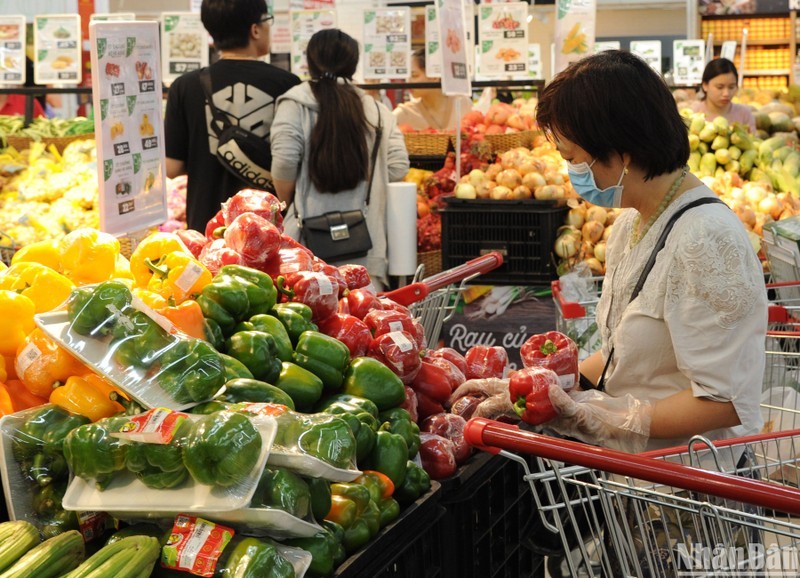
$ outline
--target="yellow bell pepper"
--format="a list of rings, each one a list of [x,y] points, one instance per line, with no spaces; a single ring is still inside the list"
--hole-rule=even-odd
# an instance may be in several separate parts
[[[110,417],[125,410],[122,405],[111,399],[110,392],[115,391],[110,384],[104,384],[102,378],[93,374],[87,374],[80,376],[73,376],[67,379],[64,385],[55,388],[50,395],[49,401],[54,404],[72,413],[82,415],[94,422],[100,419]]]
[[[70,376],[87,374],[90,369],[82,363],[39,328],[35,328],[18,347],[15,365],[17,376],[32,394],[42,397],[47,398],[55,386],[66,381]]]
[[[16,251],[11,261],[12,265],[25,262],[33,262],[42,264],[58,272],[62,272],[59,242],[57,239],[50,239],[32,243],[24,246]]]
[[[0,261],[0,272],[2,272],[8,269],[8,267],[4,262]]]
[[[139,287],[134,287],[132,290],[132,294],[134,298],[138,298],[140,300],[147,306],[154,310],[166,307],[168,303],[167,299],[152,291]]]
[[[148,260],[155,263],[165,255],[174,251],[179,251],[191,255],[187,248],[176,234],[164,232],[156,232],[143,239],[132,252],[130,260],[130,269],[136,286],[146,288],[154,272],[148,265]]]
[[[128,280],[133,281],[132,273],[130,267],[130,262],[125,256],[120,254],[117,257],[114,274],[113,275],[114,279],[121,280]]]
[[[33,317],[35,310],[34,302],[28,297],[9,290],[0,290],[0,317],[3,321],[3,326],[0,332],[0,353],[4,356],[15,356],[20,344],[24,343],[27,335],[35,328]]]
[[[64,276],[47,266],[34,262],[19,262],[14,264],[4,272],[0,273],[0,289],[15,291],[31,299],[34,303],[36,314],[53,310],[65,301],[74,287],[73,283]]]
[[[59,241],[59,251],[64,274],[77,285],[82,285],[102,282],[112,278],[116,268],[117,257],[120,253],[120,241],[112,235],[88,228],[82,228],[69,233]]]
[[[186,300],[200,293],[204,287],[212,281],[212,275],[208,269],[190,254],[179,251],[174,251],[164,255],[156,261],[144,260],[153,273],[148,283],[147,289],[151,290],[167,299],[173,299],[176,305]]]

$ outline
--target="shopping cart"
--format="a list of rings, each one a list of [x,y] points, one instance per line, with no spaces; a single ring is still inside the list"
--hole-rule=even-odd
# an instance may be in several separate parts
[[[556,310],[556,330],[570,337],[578,345],[579,360],[585,359],[600,347],[600,335],[595,319],[595,311],[600,295],[604,277],[598,276],[589,278],[592,288],[587,297],[574,300],[568,298],[562,289],[561,280],[555,280],[551,282],[551,290]]]
[[[765,431],[769,432],[791,430],[800,428],[800,280],[767,284],[770,294],[770,302],[768,320],[768,329],[765,342],[766,359],[761,403]]]
[[[419,267],[412,283],[381,295],[389,298],[402,305],[408,306],[413,316],[421,322],[424,329],[427,342],[433,347],[438,342],[443,324],[452,317],[458,306],[461,297],[469,282],[478,276],[500,267],[503,263],[503,255],[495,250],[453,268],[442,271],[434,275],[420,279],[425,268]]]
[[[560,536],[561,556],[552,551],[551,558],[560,564],[548,565],[551,575],[602,577],[743,576],[797,576],[800,572],[800,527],[797,517],[800,513],[797,467],[800,456],[800,430],[778,434],[765,434],[715,443],[697,439],[686,447],[634,455],[529,432],[512,425],[474,417],[466,424],[465,439],[481,449],[514,460],[523,467],[539,512],[539,533],[529,539],[547,542],[548,534]],[[709,458],[719,463],[720,472],[693,467]],[[536,456],[537,470],[532,472],[518,452]],[[726,469],[724,462],[735,464]]]

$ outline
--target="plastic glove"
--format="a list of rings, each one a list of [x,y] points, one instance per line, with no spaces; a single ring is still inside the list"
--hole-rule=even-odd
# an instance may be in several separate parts
[[[551,402],[559,416],[546,423],[546,427],[562,435],[577,438],[587,443],[630,453],[638,453],[644,450],[649,438],[650,426],[654,408],[653,403],[636,399],[629,394],[619,397],[612,397],[596,390],[578,391],[568,394],[559,387],[551,386],[548,391]]]

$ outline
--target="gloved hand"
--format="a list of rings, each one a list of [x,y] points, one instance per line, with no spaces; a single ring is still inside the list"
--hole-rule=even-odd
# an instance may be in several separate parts
[[[638,453],[644,450],[648,441],[654,405],[647,401],[638,400],[629,394],[619,397],[612,397],[596,390],[577,391],[567,394],[561,387],[551,386],[548,391],[551,403],[559,415],[547,423],[546,427],[562,435],[576,438],[587,443],[630,453]]]

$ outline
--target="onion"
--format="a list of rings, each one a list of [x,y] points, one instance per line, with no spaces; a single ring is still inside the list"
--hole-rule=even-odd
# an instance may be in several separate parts
[[[497,176],[495,180],[499,186],[503,186],[508,188],[513,189],[522,184],[522,176],[514,169],[507,169],[500,172]]]
[[[473,169],[467,176],[469,183],[474,187],[479,185],[479,184],[488,180],[486,173],[485,173],[479,169]]]
[[[465,199],[474,199],[477,197],[477,193],[476,189],[473,185],[468,182],[464,182],[466,183],[461,183],[456,186],[454,192],[456,198]]]
[[[544,177],[541,173],[534,171],[523,174],[522,179],[522,184],[532,190],[532,191],[539,187],[547,184],[547,183]]]
[[[756,186],[747,187],[745,190],[745,197],[748,202],[755,206],[768,195],[766,189],[760,186],[756,185]]]
[[[779,217],[783,209],[783,205],[774,194],[767,194],[758,204],[758,211],[775,219]]]
[[[546,185],[535,188],[533,192],[535,199],[540,200],[552,200],[556,198],[556,185]]]
[[[611,226],[606,226],[604,229],[603,233],[602,238],[603,241],[607,241],[611,234],[613,227]]]
[[[491,190],[490,194],[490,198],[496,200],[507,200],[512,199],[512,190],[506,186],[501,185],[497,185]]]
[[[610,227],[621,213],[621,209],[614,208],[607,211],[607,216],[605,224],[606,227]]]
[[[566,233],[558,236],[554,245],[554,250],[557,256],[562,259],[566,259],[574,256],[578,253],[579,247],[579,243],[572,234]]]
[[[493,182],[496,177],[503,169],[501,165],[497,163],[494,163],[489,166],[485,172],[486,179]]]
[[[605,208],[595,205],[591,205],[587,210],[586,220],[591,221],[596,221],[603,225],[606,223],[608,214]]]
[[[584,264],[588,265],[593,274],[599,276],[604,275],[605,271],[604,265],[597,259],[593,257],[591,257],[584,260]]]
[[[477,198],[482,199],[489,199],[491,191],[496,185],[493,181],[484,181],[475,187],[476,193]]]
[[[606,249],[607,245],[606,241],[600,240],[594,247],[594,257],[602,263],[605,263],[606,255]]]
[[[568,213],[564,222],[569,225],[577,228],[581,228],[585,221],[585,210],[577,208],[571,208]]]
[[[512,192],[513,199],[531,199],[532,195],[531,189],[523,185],[521,185],[514,188]]]
[[[584,239],[581,244],[580,254],[584,259],[590,257],[594,257],[594,245],[590,242]]]
[[[602,237],[604,229],[603,225],[597,221],[589,220],[584,223],[581,230],[583,239],[593,243],[598,242]]]

